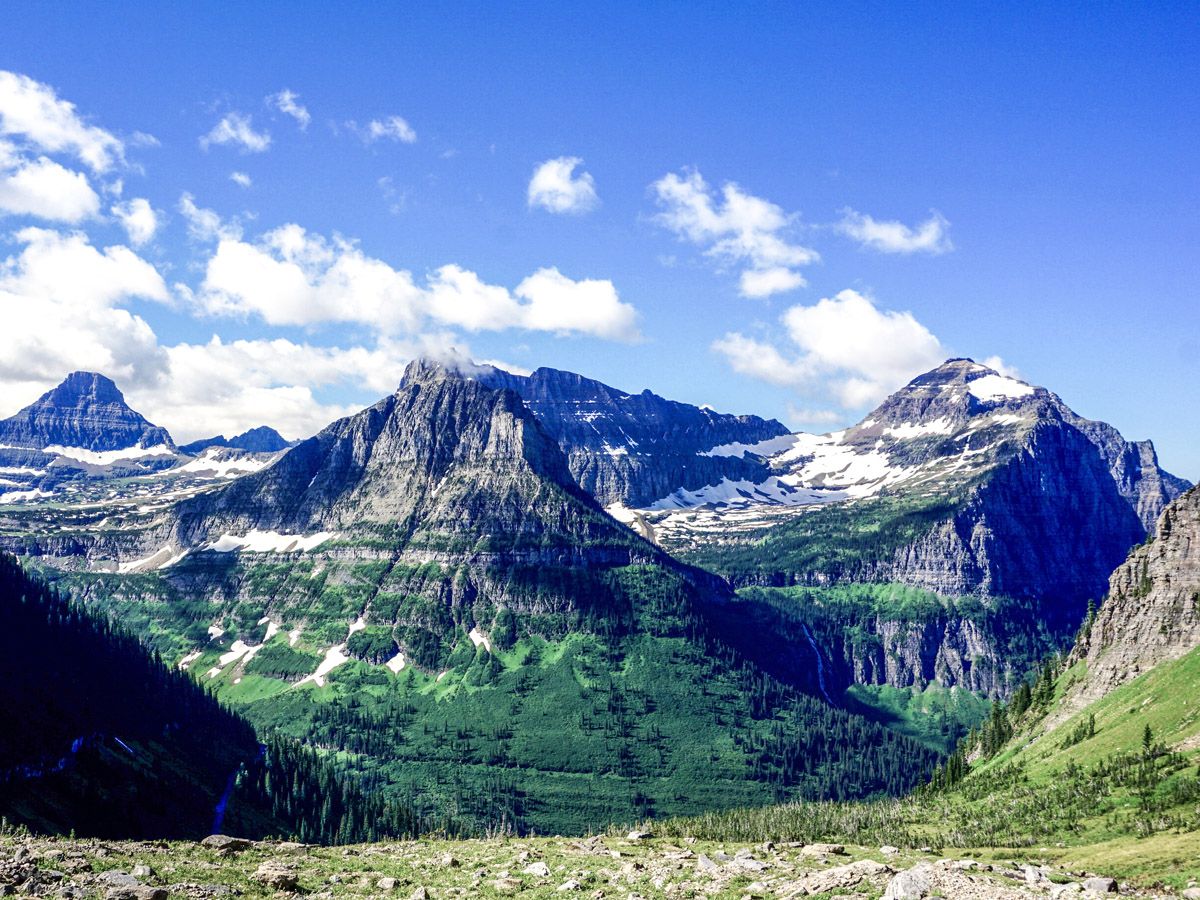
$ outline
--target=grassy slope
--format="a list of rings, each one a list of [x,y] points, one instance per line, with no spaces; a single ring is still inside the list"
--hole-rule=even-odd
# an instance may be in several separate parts
[[[959,786],[943,794],[919,794],[902,800],[851,804],[787,804],[771,808],[733,811],[659,823],[660,831],[673,836],[694,835],[711,840],[841,840],[866,845],[887,842],[906,848],[927,844],[980,860],[1009,859],[1018,854],[1070,869],[1100,872],[1146,885],[1163,884],[1180,889],[1200,875],[1200,650],[1162,665],[1117,689],[1048,732],[1033,721],[1000,754],[977,766]],[[1146,724],[1170,752],[1157,758],[1158,783],[1149,791],[1150,811],[1135,780]],[[1071,744],[1069,737],[1090,714],[1096,717],[1096,736]],[[1056,686],[1059,699],[1081,672],[1077,667],[1062,673]]]

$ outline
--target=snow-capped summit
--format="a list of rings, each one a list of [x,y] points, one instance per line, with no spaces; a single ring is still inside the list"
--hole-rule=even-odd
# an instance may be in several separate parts
[[[1163,507],[1188,486],[1186,482],[1161,470],[1151,442],[1127,442],[1112,426],[1078,417],[1056,394],[968,359],[951,359],[900,388],[854,427],[825,435],[793,434],[751,444],[733,444],[710,449],[702,456],[733,455],[764,460],[770,475],[756,480],[723,479],[698,488],[679,488],[647,505],[641,523],[652,527],[655,537],[666,544],[694,544],[700,532],[759,529],[809,507],[884,495],[917,496],[942,495],[985,478],[1032,445],[1037,429],[1066,428],[1077,434],[1109,474],[1145,529],[1150,530]]]

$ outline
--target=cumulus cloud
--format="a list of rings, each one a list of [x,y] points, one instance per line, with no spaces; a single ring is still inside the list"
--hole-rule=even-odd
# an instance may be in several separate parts
[[[246,172],[234,171],[229,176],[231,181],[243,188],[249,189],[252,185],[252,179]]]
[[[206,150],[213,145],[227,145],[236,147],[245,153],[257,153],[266,151],[271,143],[270,133],[253,130],[252,117],[238,112],[231,112],[223,117],[208,133],[200,138],[200,146]]]
[[[95,172],[105,172],[124,159],[124,147],[121,141],[106,130],[85,123],[76,111],[74,104],[58,98],[53,88],[22,75],[0,70],[0,134],[17,138],[44,152],[72,154]]]
[[[782,350],[773,342],[762,341],[737,333],[729,333],[714,343],[712,348],[724,357],[735,371],[773,384],[832,397],[843,409],[857,409],[877,402],[919,374],[940,364],[948,356],[941,342],[909,312],[880,310],[869,297],[849,289],[809,306],[797,305],[788,309],[780,319],[788,342]]]
[[[891,254],[910,254],[919,253],[940,254],[950,251],[953,247],[948,235],[949,222],[935,210],[927,220],[914,227],[910,227],[898,221],[877,220],[868,215],[847,208],[836,229],[868,248]]]
[[[559,334],[585,334],[608,339],[629,342],[640,340],[636,310],[632,305],[621,302],[612,281],[604,279],[590,279],[575,281],[560,273],[556,267],[541,269],[524,279],[515,290],[515,294],[526,301],[520,323],[522,327]]]
[[[572,280],[554,268],[542,269],[522,281],[514,291],[484,282],[477,274],[452,264],[437,269],[420,285],[412,273],[365,255],[354,243],[338,238],[328,240],[291,223],[268,232],[252,243],[229,235],[222,237],[208,263],[197,301],[209,315],[255,316],[272,325],[312,326],[321,323],[356,323],[370,325],[388,334],[414,334],[431,325],[459,327],[469,331],[491,331],[518,328],[562,334],[583,334],[624,341],[638,340],[635,308],[621,301],[615,287],[607,280]],[[206,222],[209,234],[220,222]]]
[[[580,157],[560,157],[543,162],[537,166],[529,184],[527,200],[529,207],[539,207],[554,213],[567,213],[578,214],[587,212],[595,208],[599,202],[593,178],[590,173],[581,170],[577,176],[574,171],[583,164]]]
[[[83,173],[71,170],[43,156],[30,160],[19,155],[14,147],[0,140],[0,214],[27,215],[47,220],[74,224],[97,215],[101,201]]]
[[[148,323],[123,307],[134,299],[167,300],[167,287],[154,267],[124,246],[96,249],[85,236],[32,228],[17,232],[16,239],[23,245],[20,253],[0,262],[0,316],[7,326],[0,330],[0,383],[19,396],[24,388],[56,381],[68,372],[83,368],[96,370],[130,383],[154,383],[167,362]]]
[[[136,198],[129,201],[113,205],[111,211],[128,234],[130,242],[135,246],[141,246],[153,239],[158,227],[158,218],[155,211],[145,198]]]
[[[306,130],[311,120],[311,116],[307,108],[298,103],[299,95],[286,88],[266,98],[266,103],[280,112],[289,116],[297,122],[302,130]]]
[[[787,235],[797,218],[770,201],[748,194],[734,183],[726,183],[719,193],[712,189],[697,171],[691,170],[681,174],[669,173],[652,185],[661,212],[656,218],[657,222],[681,238],[705,249],[706,254],[724,264],[741,268],[740,291],[746,297],[764,297],[803,286],[805,281],[797,269],[820,259],[816,251],[792,241]]]
[[[408,144],[414,144],[417,140],[417,135],[415,131],[403,117],[394,115],[379,119],[373,120],[361,127],[352,121],[347,124],[350,129],[357,133],[364,143],[373,143],[380,140],[388,140]]]

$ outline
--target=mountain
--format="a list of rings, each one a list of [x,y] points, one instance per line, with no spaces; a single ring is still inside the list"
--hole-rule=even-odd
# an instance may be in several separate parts
[[[780,422],[747,415],[730,415],[665,399],[647,390],[633,395],[577,374],[543,367],[524,377],[491,367],[483,367],[473,376],[491,387],[506,388],[517,393],[567,455],[568,466],[575,480],[604,506],[640,507],[679,489],[693,489],[725,479],[740,480],[763,478],[768,474],[762,460],[731,455],[706,455],[711,448],[738,443],[759,443],[788,434]]]
[[[242,450],[254,453],[273,453],[289,448],[293,443],[284,439],[277,431],[267,426],[260,426],[248,430],[232,438],[226,438],[222,435],[199,440],[180,446],[179,451],[196,456],[208,448],[228,448]]]
[[[888,689],[927,690],[963,687],[992,696],[1006,696],[1042,657],[1070,645],[1090,602],[1104,596],[1110,573],[1155,526],[1145,521],[1188,486],[1159,467],[1150,443],[1126,443],[1112,427],[1080,418],[1054,394],[967,360],[951,360],[896,392],[855,427],[828,435],[792,435],[791,446],[763,448],[772,476],[753,485],[723,484],[694,492],[679,491],[640,511],[636,525],[685,561],[718,572],[742,587],[742,598],[793,620],[793,639],[816,642],[824,656],[831,693],[850,692],[875,705]],[[709,450],[753,455],[755,447]]]
[[[70,374],[56,387],[14,415],[0,422],[0,444],[13,448],[43,449],[57,447],[88,451],[77,458],[88,462],[90,457],[133,448],[146,449],[161,447],[175,449],[167,430],[154,425],[128,406],[122,393],[110,379],[100,374],[80,371]]]
[[[59,585],[114,612],[260,728],[339,752],[344,765],[381,785],[382,793],[431,817],[452,812],[474,826],[573,833],[646,814],[693,811],[786,798],[896,793],[932,770],[934,751],[817,698],[816,662],[807,644],[762,667],[742,651],[727,586],[709,574],[682,565],[608,516],[573,479],[563,452],[515,392],[493,388],[453,368],[419,362],[410,366],[396,393],[291,448],[265,469],[162,505],[134,500],[97,509],[12,511],[1,525],[4,544],[58,568]]]
[[[1172,503],[1160,516],[1155,539],[1137,547],[1111,577],[1106,597],[1071,653],[1068,666],[1078,664],[1081,676],[1071,684],[1059,711],[1063,716],[1103,697],[1124,684],[1166,662],[1180,658],[1200,648],[1200,489],[1193,489]]]

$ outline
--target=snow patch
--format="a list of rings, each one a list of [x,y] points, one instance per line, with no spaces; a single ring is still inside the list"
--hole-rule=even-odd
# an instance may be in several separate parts
[[[364,616],[360,615],[349,627],[348,636],[363,630],[367,627]]]
[[[211,640],[218,639],[225,634],[225,629],[215,624],[209,626],[207,630]]]
[[[143,558],[119,564],[117,571],[122,574],[138,573],[152,571],[169,567],[178,562],[188,555],[189,550],[178,551],[170,545],[166,545],[151,555]]]
[[[196,650],[185,655],[180,661],[178,665],[178,668],[183,671],[187,671],[191,664],[202,655],[202,650]]]
[[[282,534],[272,531],[251,530],[244,536],[225,534],[204,548],[218,552],[244,551],[249,552],[304,552],[312,550],[337,535],[330,532],[322,532],[308,536],[292,534]]]
[[[385,663],[385,667],[397,675],[406,665],[406,661],[402,652],[399,652]]]
[[[711,457],[733,457],[744,458],[746,453],[752,453],[760,456],[769,457],[790,449],[801,439],[802,435],[794,434],[788,434],[749,444],[743,443],[732,443],[716,446],[707,451],[700,452],[696,455]]]
[[[123,461],[156,457],[173,457],[177,453],[166,445],[161,444],[150,447],[132,447],[108,451],[94,451],[83,448],[66,447],[59,445],[50,445],[44,448],[43,452],[59,455],[80,462],[93,465],[110,465],[119,461]]]
[[[972,395],[982,400],[989,401],[1000,399],[1017,399],[1034,394],[1034,387],[1012,378],[996,374],[989,374],[973,380],[968,383],[967,388]]]
[[[492,648],[489,639],[476,627],[470,631],[468,636],[476,648],[482,645],[488,653],[492,653]]]
[[[39,489],[24,491],[14,491],[0,494],[0,504],[7,503],[17,503],[46,498],[53,496],[53,492],[46,492]]]
[[[307,683],[314,683],[319,687],[324,687],[327,682],[327,676],[336,668],[349,661],[350,657],[345,652],[345,644],[340,644],[329,648],[315,672],[297,682],[297,686]]]
[[[906,440],[922,436],[933,435],[944,435],[949,434],[955,429],[953,424],[948,418],[940,418],[927,423],[904,423],[884,429],[883,434],[890,436],[899,440]]]
[[[250,458],[216,459],[214,452],[210,450],[205,452],[202,456],[179,467],[172,471],[210,475],[216,477],[233,477],[258,471],[264,468],[269,464],[270,460]]]
[[[294,647],[296,644],[301,634],[301,628],[297,627],[288,633],[289,646]]]
[[[263,645],[249,645],[239,639],[232,644],[230,650],[220,656],[218,663],[205,674],[210,679],[217,676],[230,664],[240,660],[247,662],[261,649]]]

